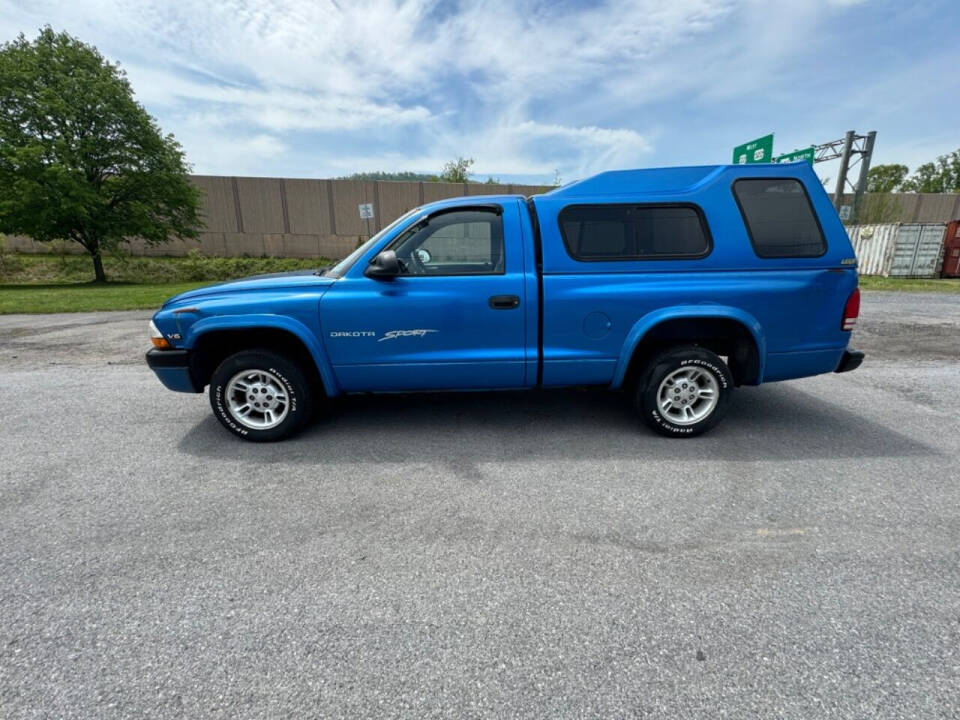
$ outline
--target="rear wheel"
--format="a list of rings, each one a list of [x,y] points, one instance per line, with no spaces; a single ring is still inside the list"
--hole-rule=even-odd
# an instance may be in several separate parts
[[[636,388],[635,405],[642,418],[652,428],[661,434],[672,437],[690,437],[702,434],[717,424],[725,414],[733,384],[732,374],[724,361],[714,353],[696,346],[685,346],[670,349],[654,358],[641,376]]]
[[[273,441],[289,437],[299,431],[310,419],[312,400],[310,386],[298,365],[285,357],[266,350],[246,350],[227,357],[214,372],[210,382],[209,397],[214,414],[224,427],[237,436],[250,441]]]

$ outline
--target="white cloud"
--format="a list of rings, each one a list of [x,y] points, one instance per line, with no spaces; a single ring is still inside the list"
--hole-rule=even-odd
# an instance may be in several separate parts
[[[477,152],[479,161],[475,169],[478,174],[516,174],[529,173],[549,175],[556,169],[562,169],[567,175],[582,176],[603,170],[627,167],[637,164],[652,148],[648,139],[639,133],[626,129],[612,129],[589,126],[574,127],[555,124],[544,124],[531,121],[507,122],[483,134],[478,140],[478,150],[484,148],[495,149],[494,154]],[[537,152],[538,145],[543,147],[542,152]]]
[[[35,0],[27,6],[0,0],[0,31],[9,36],[49,22],[97,45],[105,55],[122,61],[143,104],[180,138],[198,170],[285,173],[340,173],[368,169],[436,169],[454,155],[475,156],[477,174],[523,174],[579,176],[601,169],[648,163],[662,137],[675,133],[678,121],[706,133],[721,122],[708,109],[765,99],[787,105],[796,82],[810,75],[797,58],[810,54],[830,26],[863,0],[618,0],[602,0],[592,5],[536,0],[493,0],[456,4],[443,0],[182,0]],[[742,121],[744,134],[773,128],[774,118],[756,113]],[[669,109],[674,102],[693,114],[702,106],[704,115],[679,117]]]
[[[288,146],[280,139],[270,135],[265,134],[261,134],[252,137],[247,140],[244,148],[247,153],[259,157],[271,157],[288,151]]]
[[[135,65],[126,68],[138,99],[148,107],[170,108],[204,106],[217,109],[208,113],[209,119],[219,124],[244,122],[279,131],[295,129],[341,130],[392,124],[423,122],[431,117],[430,111],[421,106],[403,107],[393,103],[379,103],[359,95],[319,94],[283,87],[259,88],[221,83],[205,83],[187,78],[179,73]]]
[[[581,177],[604,170],[633,167],[642,162],[652,149],[649,139],[635,131],[587,126],[577,127],[543,124],[530,121],[505,122],[471,131],[451,131],[442,129],[426,144],[427,152],[418,152],[412,149],[369,155],[347,153],[330,158],[334,174],[381,170],[385,167],[419,170],[437,170],[453,157],[462,156],[476,159],[471,172],[480,177],[493,176],[531,175],[539,177],[545,182],[552,179],[556,170],[569,179]]]
[[[280,137],[265,133],[254,134],[224,133],[218,128],[199,122],[191,121],[183,125],[177,135],[178,140],[188,149],[188,159],[198,174],[230,175],[268,175],[277,173],[264,172],[265,168],[281,166],[292,152],[292,148]]]

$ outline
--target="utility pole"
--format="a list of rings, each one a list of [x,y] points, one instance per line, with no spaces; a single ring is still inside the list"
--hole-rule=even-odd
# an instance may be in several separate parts
[[[871,131],[865,135],[859,135],[854,131],[848,131],[842,139],[814,146],[814,163],[841,159],[841,164],[833,199],[834,206],[840,212],[844,194],[851,190],[854,195],[854,202],[849,218],[851,222],[856,222],[862,197],[865,190],[877,131]],[[850,172],[859,162],[859,173],[857,184],[853,185],[848,179]]]
[[[841,163],[834,195],[834,204],[837,209],[841,208],[842,198],[844,193],[849,166],[850,156],[855,132],[851,130],[845,134],[841,158]]]
[[[860,163],[860,171],[855,193],[851,222],[855,224],[858,220],[862,197],[866,189],[868,177],[876,135],[876,131],[870,131],[867,135]]]

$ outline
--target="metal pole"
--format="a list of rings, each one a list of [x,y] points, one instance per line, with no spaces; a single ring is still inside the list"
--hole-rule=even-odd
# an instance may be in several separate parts
[[[834,197],[834,202],[835,208],[839,211],[842,204],[848,170],[852,144],[854,139],[855,131],[851,130],[845,134],[843,152],[841,158],[841,164],[835,192]]]
[[[854,202],[851,217],[851,224],[857,224],[859,213],[862,197],[866,189],[873,149],[875,141],[876,131],[871,131],[867,134],[861,157],[859,178],[855,191]]]

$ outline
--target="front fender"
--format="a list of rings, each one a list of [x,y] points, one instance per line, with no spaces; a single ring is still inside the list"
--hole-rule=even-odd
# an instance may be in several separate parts
[[[763,378],[766,355],[766,344],[762,327],[757,319],[749,313],[739,308],[721,305],[691,305],[689,306],[676,306],[655,310],[641,317],[632,327],[625,338],[616,367],[611,387],[616,389],[622,386],[631,359],[638,345],[649,331],[662,322],[675,319],[720,318],[735,320],[747,328],[753,337],[758,351],[758,382]]]
[[[199,337],[211,331],[268,328],[290,332],[300,340],[308,350],[316,365],[326,392],[329,397],[339,394],[339,389],[324,349],[314,332],[298,319],[289,316],[268,314],[244,314],[242,315],[221,315],[201,318],[190,326],[183,339],[183,348],[193,348]]]

